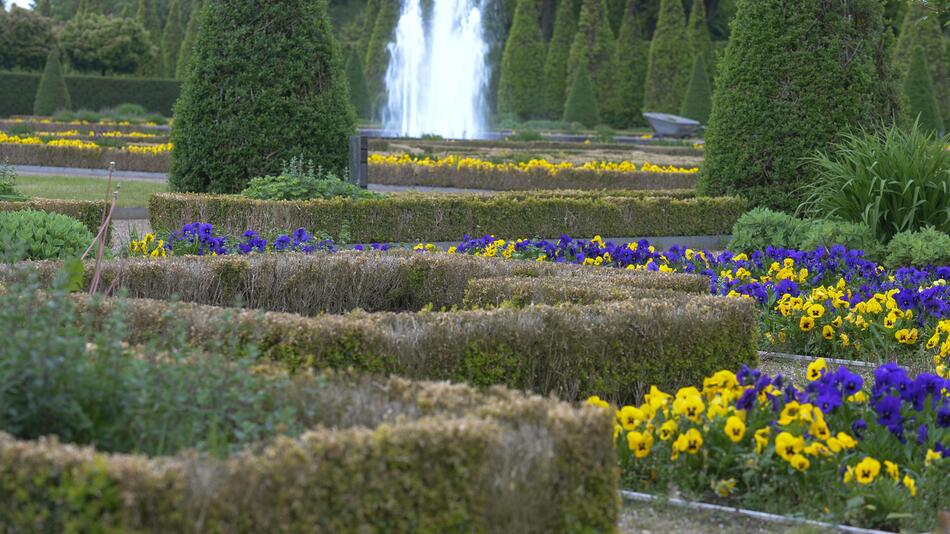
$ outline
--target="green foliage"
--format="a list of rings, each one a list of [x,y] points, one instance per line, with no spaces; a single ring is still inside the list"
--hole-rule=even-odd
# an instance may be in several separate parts
[[[104,212],[107,207],[105,201],[90,201],[35,198],[18,202],[7,202],[0,199],[0,213],[13,211],[32,210],[61,214],[80,221],[92,234],[98,233]]]
[[[127,103],[134,103],[142,106],[149,112],[170,116],[172,112],[172,108],[179,95],[179,85],[178,81],[122,77],[111,77],[76,75],[66,75],[65,79],[73,107],[77,109],[95,109],[100,110]],[[41,75],[32,73],[0,73],[0,93],[5,96],[0,101],[0,117],[12,115],[28,115],[32,113]],[[157,117],[151,117],[161,122],[165,121]]]
[[[836,245],[842,245],[849,249],[864,251],[866,256],[876,259],[882,247],[868,226],[864,224],[833,220],[812,220],[803,222],[800,228],[800,240],[795,248],[802,250],[812,250],[822,247],[829,248]]]
[[[731,39],[719,65],[711,115],[705,135],[705,162],[697,191],[707,195],[739,194],[751,200],[754,205],[794,211],[803,199],[800,187],[813,179],[815,170],[801,164],[802,158],[833,143],[842,128],[878,124],[894,115],[896,99],[880,2],[876,0],[843,1],[807,0],[789,11],[787,2],[776,0],[739,0]]]
[[[608,103],[614,98],[614,79],[616,68],[614,61],[614,39],[608,23],[604,0],[582,0],[582,4],[578,26],[570,52],[568,64],[568,85],[572,90],[581,65],[587,70],[595,101],[599,103]]]
[[[179,54],[182,46],[183,38],[183,31],[179,0],[170,0],[168,15],[161,39],[161,53],[163,65],[163,76],[167,78],[175,78]]]
[[[703,54],[697,53],[692,72],[679,115],[696,120],[703,124],[707,124],[712,105],[712,92]]]
[[[765,208],[755,208],[744,214],[738,219],[732,228],[732,237],[728,248],[735,252],[752,252],[758,250],[765,250],[768,246],[787,248],[798,248],[801,242],[801,235],[804,221],[782,212],[778,212]]]
[[[192,0],[192,9],[187,24],[184,36],[182,39],[175,70],[175,78],[181,80],[185,78],[190,65],[194,44],[196,40],[199,29],[202,11],[202,0]]]
[[[505,139],[512,141],[532,142],[537,141],[542,141],[543,137],[540,131],[532,128],[524,128],[526,129],[521,129],[514,132]]]
[[[545,46],[538,23],[539,15],[539,0],[518,0],[513,22],[505,46],[500,69],[497,102],[497,110],[501,113],[512,113],[522,120],[541,116],[543,109],[543,91]]]
[[[134,20],[95,14],[88,14],[70,20],[64,27],[60,35],[60,41],[66,57],[71,66],[81,72],[116,73],[125,74],[135,72],[145,63],[151,61],[155,54],[156,49],[151,45],[144,27]]]
[[[892,269],[907,266],[925,267],[950,265],[950,235],[930,227],[925,227],[916,231],[899,232],[887,243],[885,264]]]
[[[135,20],[145,29],[148,40],[152,46],[152,53],[149,59],[139,65],[139,74],[150,77],[164,77],[164,62],[162,54],[162,32],[161,17],[158,12],[157,0],[137,0]]]
[[[840,219],[867,225],[880,242],[886,242],[895,234],[931,226],[942,232],[950,232],[950,151],[945,150],[946,139],[938,140],[915,124],[909,131],[894,125],[879,132],[869,131],[845,135],[827,151],[821,151],[806,160],[817,177],[804,188],[807,196],[801,212],[814,216]]]
[[[617,67],[614,101],[608,122],[617,127],[623,128],[644,123],[641,110],[649,49],[649,45],[643,38],[643,22],[638,14],[639,0],[628,0],[620,27],[615,50],[615,63]]]
[[[362,19],[361,31],[356,45],[357,51],[360,55],[361,65],[366,58],[372,33],[376,22],[380,6],[380,0],[368,0],[361,15]]]
[[[899,80],[908,74],[916,47],[923,47],[935,96],[939,104],[939,109],[944,120],[950,119],[950,82],[946,65],[944,38],[939,18],[929,8],[914,0],[908,0],[908,6],[894,51],[894,67]]]
[[[691,48],[685,45],[689,43],[686,27],[686,20],[681,0],[661,0],[657,26],[650,46],[647,72],[644,90],[643,111],[650,112],[679,113],[689,80],[691,63],[693,59]]]
[[[253,178],[241,194],[250,198],[265,200],[305,200],[321,198],[382,198],[384,195],[363,189],[332,174],[326,173],[319,167],[315,167],[312,161],[304,162],[302,158],[295,157],[283,165],[282,173],[276,176],[266,176]]]
[[[172,188],[179,191],[236,192],[243,190],[251,177],[277,174],[282,162],[296,155],[314,161],[329,173],[341,175],[348,165],[348,137],[353,131],[355,118],[349,99],[339,46],[331,33],[325,3],[294,0],[263,6],[254,0],[209,0],[205,4],[201,30],[194,48],[193,62],[176,107],[171,139],[174,145],[169,172],[169,181]],[[245,37],[234,39],[236,32]]]
[[[714,54],[713,44],[707,22],[707,18],[705,4],[704,0],[694,0],[691,8],[687,25],[687,34],[689,44],[693,57],[698,54],[702,55],[707,77],[711,81],[715,75],[715,64],[716,58]]]
[[[358,49],[351,47],[345,66],[346,76],[348,84],[350,101],[354,108],[358,117],[368,119],[372,117],[372,108],[362,62]]]
[[[570,52],[576,29],[576,19],[573,7],[575,2],[568,0],[560,0],[557,8],[552,36],[549,43],[544,65],[543,82],[544,99],[543,97],[544,115],[550,119],[560,119],[563,113],[567,90],[567,68]]]
[[[905,123],[912,123],[917,122],[920,128],[940,136],[945,132],[945,126],[931,80],[931,76],[927,67],[924,49],[918,45],[914,50],[909,67],[905,76],[903,86],[904,97],[906,102]]]
[[[77,220],[60,214],[29,210],[0,212],[0,255],[6,261],[60,259],[80,256],[93,241],[93,236],[83,224]]]
[[[582,63],[575,74],[572,86],[566,102],[562,120],[566,122],[578,122],[590,128],[600,123],[600,117],[596,99],[587,70],[586,65]]]
[[[49,116],[61,109],[71,109],[70,95],[64,79],[59,58],[59,50],[54,46],[50,51],[44,71],[37,91],[32,114],[39,116]]]
[[[38,71],[44,67],[53,39],[52,31],[53,21],[36,13],[14,5],[10,12],[6,13],[0,8],[0,69],[20,69],[34,71]]]
[[[387,46],[390,41],[398,20],[400,4],[398,0],[379,0],[379,8],[369,41],[364,64],[368,91],[374,112],[379,108],[379,104],[384,98],[385,87],[384,82],[384,77],[390,58]]]
[[[0,161],[0,201],[5,202],[26,200],[26,197],[16,190],[16,180],[17,174],[13,166],[4,161]]]

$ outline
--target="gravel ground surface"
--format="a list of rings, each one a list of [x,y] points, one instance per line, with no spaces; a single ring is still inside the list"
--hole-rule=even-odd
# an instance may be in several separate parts
[[[680,534],[707,533],[764,534],[769,533],[798,534],[832,532],[809,526],[798,526],[779,524],[741,516],[732,513],[692,510],[662,504],[625,501],[622,507],[618,527],[619,531],[625,533],[676,533]]]

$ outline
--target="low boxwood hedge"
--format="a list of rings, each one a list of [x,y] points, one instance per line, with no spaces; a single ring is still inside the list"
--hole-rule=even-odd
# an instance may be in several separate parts
[[[116,170],[123,171],[151,172],[162,173],[166,172],[168,163],[168,153],[155,154],[130,152],[126,150],[112,148],[85,148],[36,145],[0,144],[0,161],[5,161],[15,165],[23,165],[96,169],[108,169],[111,161],[116,163]]]
[[[153,195],[149,202],[149,218],[152,228],[161,231],[177,230],[184,224],[195,221],[210,222],[219,232],[237,236],[250,229],[266,233],[302,227],[325,232],[337,239],[341,234],[358,243],[384,242],[451,241],[470,235],[489,234],[510,237],[555,237],[563,234],[626,237],[706,235],[726,235],[747,206],[744,200],[732,197],[675,198],[671,197],[619,195],[608,192],[588,192],[584,195],[562,193],[542,195],[520,192],[511,194],[483,195],[445,195],[401,194],[379,199],[336,199],[301,201],[263,201],[231,196],[164,193]]]

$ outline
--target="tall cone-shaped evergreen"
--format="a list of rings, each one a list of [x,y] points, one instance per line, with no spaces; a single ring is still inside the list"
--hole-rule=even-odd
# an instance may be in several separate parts
[[[539,23],[539,0],[518,0],[513,22],[505,46],[500,69],[497,99],[497,109],[499,113],[512,113],[522,120],[541,117],[543,107],[543,75],[545,47]]]
[[[679,115],[698,121],[703,124],[707,124],[712,105],[712,90],[705,66],[705,61],[703,53],[697,53],[684,100]]]
[[[545,116],[551,119],[559,119],[563,114],[564,106],[567,90],[567,68],[570,52],[576,29],[576,22],[573,0],[560,0],[557,7],[552,37],[548,47],[544,66],[543,99]]]
[[[922,130],[933,132],[937,135],[942,135],[945,130],[945,124],[941,116],[937,100],[935,96],[925,53],[923,47],[917,45],[913,50],[909,67],[904,79],[903,87],[905,108],[905,122],[910,125],[916,120]]]
[[[142,65],[140,73],[147,76],[158,77],[163,75],[164,67],[164,63],[161,54],[161,44],[162,30],[159,17],[156,9],[155,0],[138,0],[136,12],[136,20],[141,23],[148,33],[150,41],[154,48],[153,52],[157,55],[146,61]]]
[[[693,56],[697,54],[702,54],[707,76],[711,81],[714,77],[715,73],[715,60],[714,49],[708,25],[705,4],[703,0],[694,0],[690,13],[687,25],[687,33],[689,45]]]
[[[643,110],[649,112],[678,113],[684,98],[693,59],[688,42],[686,30],[686,20],[681,0],[661,0],[656,29],[650,46],[648,66],[645,84]]]
[[[47,61],[35,96],[33,114],[39,116],[50,116],[60,109],[71,109],[70,96],[63,75],[57,46],[52,46],[47,57]]]
[[[612,34],[615,39],[619,34],[620,27],[622,22],[623,15],[627,2],[624,0],[605,0],[605,5],[608,19]]]
[[[373,29],[375,25],[379,10],[380,4],[380,0],[368,0],[363,11],[363,22],[360,35],[357,44],[357,49],[360,55],[360,62],[365,65],[364,61],[366,58]]]
[[[389,64],[390,56],[386,46],[391,40],[399,15],[400,4],[398,0],[379,0],[379,9],[369,42],[365,64],[365,70],[368,92],[374,113],[379,106],[385,92],[384,77]]]
[[[174,78],[176,74],[177,64],[183,38],[183,33],[179,0],[170,0],[169,7],[169,11],[162,37],[161,48],[163,63],[163,76],[170,78]]]
[[[279,2],[263,2],[259,0],[206,0],[190,66],[175,108],[171,139],[175,148],[171,158],[169,181],[173,191],[233,193],[243,190],[252,177],[279,174],[283,163],[296,156],[312,161],[326,171],[343,177],[348,162],[348,137],[354,130],[355,117],[349,99],[340,48],[331,31],[326,2],[309,0],[283,0]]]
[[[584,64],[588,72],[596,101],[601,102],[609,102],[612,98],[615,72],[614,55],[614,39],[608,23],[606,9],[604,0],[583,0],[581,8],[578,26],[571,49],[568,64],[568,79],[571,86],[579,65]]]
[[[628,0],[616,44],[615,55],[615,63],[617,67],[614,99],[607,120],[610,125],[617,128],[624,128],[634,125],[644,124],[641,109],[643,98],[644,83],[647,66],[649,45],[643,37],[643,21],[640,17],[639,6],[643,0]]]
[[[184,36],[182,40],[175,70],[175,78],[180,79],[184,79],[192,57],[194,44],[196,40],[199,29],[203,5],[201,0],[192,0],[192,7]]]
[[[345,65],[345,69],[349,90],[350,101],[356,111],[358,117],[368,119],[372,117],[372,110],[365,77],[364,70],[359,51],[356,47],[351,47]]]
[[[597,103],[585,63],[582,62],[577,69],[566,103],[562,120],[566,122],[575,122],[580,123],[589,128],[601,123]]]
[[[944,37],[939,19],[931,10],[914,0],[908,0],[909,3],[894,52],[894,64],[898,76],[904,77],[908,71],[914,50],[918,46],[923,47],[934,90],[943,118],[950,119],[950,82],[944,55],[945,51]]]
[[[812,178],[813,169],[802,164],[802,158],[828,147],[844,129],[876,126],[894,119],[897,99],[890,61],[889,32],[885,32],[881,0],[797,0],[792,10],[786,0],[738,0],[730,40],[718,69],[709,124],[705,136],[705,161],[697,192],[708,195],[742,195],[754,205],[793,212],[801,203],[801,186]]]

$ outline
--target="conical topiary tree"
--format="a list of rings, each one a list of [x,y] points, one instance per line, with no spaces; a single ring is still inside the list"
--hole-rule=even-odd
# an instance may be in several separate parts
[[[385,74],[389,64],[390,56],[387,46],[391,39],[399,16],[399,9],[400,5],[398,0],[379,0],[380,5],[368,47],[366,59],[364,63],[368,91],[374,114],[385,92]]]
[[[154,0],[138,0],[136,12],[136,20],[145,28],[148,33],[150,41],[153,46],[153,59],[144,62],[140,69],[141,74],[148,76],[162,76],[164,69],[164,63],[161,54],[161,44],[162,30],[160,21]]]
[[[543,107],[543,76],[545,47],[538,22],[539,16],[538,0],[518,0],[513,22],[505,46],[500,69],[497,99],[497,109],[499,113],[512,113],[522,120],[540,117]]]
[[[360,56],[360,62],[365,65],[364,61],[366,58],[372,33],[375,25],[379,10],[380,4],[380,0],[368,0],[362,14],[363,19],[362,30],[357,43],[357,49]]]
[[[944,56],[945,50],[944,38],[939,18],[934,12],[915,0],[908,0],[908,5],[894,53],[894,65],[898,76],[903,78],[908,71],[914,50],[917,46],[921,46],[924,50],[931,79],[942,116],[946,119],[950,119],[950,82]]]
[[[51,46],[44,71],[40,81],[34,102],[33,114],[39,116],[50,116],[60,109],[71,109],[70,96],[63,75],[57,46]]]
[[[586,64],[581,63],[577,70],[565,104],[565,108],[562,120],[570,123],[575,122],[580,123],[590,128],[600,123],[600,118],[597,103],[589,76],[587,71]]]
[[[175,71],[175,78],[180,79],[184,79],[191,60],[194,44],[196,40],[199,28],[202,11],[202,0],[192,0],[192,7],[184,36],[182,40]]]
[[[614,57],[614,39],[608,23],[604,0],[583,0],[578,26],[571,48],[568,65],[568,76],[569,84],[573,85],[573,79],[580,65],[584,64],[588,71],[596,102],[608,102],[613,98],[615,70]]]
[[[178,0],[171,0],[169,4],[169,11],[162,37],[161,46],[161,51],[163,63],[163,76],[170,78],[174,78],[176,74],[177,64],[183,38],[183,33],[180,10],[180,5]]]
[[[715,60],[714,49],[708,25],[705,4],[703,0],[694,0],[689,16],[687,27],[687,33],[689,45],[693,58],[697,54],[702,54],[707,76],[711,81],[715,74]]]
[[[351,47],[346,61],[345,70],[349,89],[350,101],[356,111],[358,117],[368,119],[372,117],[372,109],[367,88],[363,65],[360,56],[359,50],[355,47]]]
[[[622,128],[645,123],[641,111],[643,100],[644,79],[646,74],[649,44],[643,38],[643,23],[638,11],[641,0],[628,0],[620,28],[615,50],[616,78],[615,93],[608,119],[611,127]]]
[[[686,21],[681,0],[661,0],[656,29],[650,46],[648,66],[644,90],[643,110],[649,112],[677,113],[681,106],[689,79],[692,57],[686,33]]]
[[[283,162],[299,156],[341,177],[347,169],[349,135],[354,131],[354,114],[350,104],[339,46],[331,32],[326,3],[309,0],[283,0],[279,2],[261,2],[257,0],[206,0],[190,67],[176,105],[170,141],[174,144],[169,173],[170,186],[177,191],[232,193],[241,191],[251,178],[280,172]]]
[[[697,52],[685,97],[679,115],[698,121],[705,125],[708,121],[712,103],[712,92],[710,82],[706,71],[704,55]]]
[[[941,116],[937,100],[934,94],[933,86],[923,46],[916,46],[913,51],[908,71],[904,79],[903,87],[906,109],[906,122],[911,123],[917,121],[921,129],[942,135],[945,129],[945,124]]]
[[[544,78],[543,82],[544,100],[544,114],[551,119],[559,119],[563,114],[564,106],[567,90],[567,66],[576,28],[576,20],[573,0],[560,0],[556,12],[553,32],[548,48],[544,66]]]
[[[740,195],[751,200],[752,205],[794,212],[801,202],[801,187],[815,172],[801,161],[819,149],[827,149],[841,131],[858,127],[872,127],[893,119],[896,108],[896,93],[889,59],[888,34],[885,30],[880,0],[799,0],[791,10],[786,0],[738,0],[730,40],[718,69],[709,124],[705,134],[705,164],[697,188],[702,195]]]

